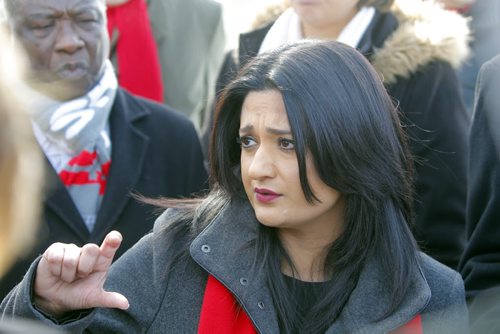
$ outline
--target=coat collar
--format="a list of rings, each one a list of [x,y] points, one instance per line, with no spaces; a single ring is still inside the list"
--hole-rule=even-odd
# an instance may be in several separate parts
[[[255,258],[252,243],[255,239],[258,225],[253,210],[247,201],[238,201],[229,203],[210,224],[199,234],[191,244],[190,251],[192,258],[210,274],[214,276],[232,292],[252,320],[259,332],[264,333],[279,333],[277,317],[264,275],[252,270]],[[339,318],[328,332],[379,333],[384,333],[404,325],[423,310],[429,302],[431,296],[430,289],[421,271],[415,277],[411,277],[412,287],[396,312],[383,320],[377,320],[385,311],[390,292],[387,288],[387,275],[380,270],[375,257],[371,257],[367,261],[365,267],[362,271],[357,285]]]
[[[221,210],[219,214],[201,233],[192,243],[190,247],[190,252],[193,259],[209,273],[222,283],[234,295],[246,312],[260,333],[279,333],[277,317],[264,276],[260,273],[253,275],[252,267],[254,259],[253,247],[250,245],[255,238],[258,224],[251,206],[242,201],[234,201]]]
[[[125,208],[126,204],[131,200],[131,191],[135,189],[142,171],[149,141],[149,135],[143,131],[137,122],[150,114],[136,98],[132,98],[131,95],[122,90],[119,90],[110,116],[110,127],[112,147],[112,159],[106,191],[97,218],[95,227],[91,234],[91,239],[98,240],[102,239],[105,235],[117,221]]]
[[[112,146],[112,160],[107,187],[97,218],[95,229],[89,234],[81,217],[72,201],[68,192],[49,163],[48,174],[49,185],[45,202],[47,206],[67,224],[83,242],[102,239],[107,231],[116,223],[130,198],[129,194],[131,190],[135,188],[142,170],[149,140],[149,136],[136,124],[139,120],[149,115],[149,111],[123,90],[118,89],[110,116],[110,127]]]

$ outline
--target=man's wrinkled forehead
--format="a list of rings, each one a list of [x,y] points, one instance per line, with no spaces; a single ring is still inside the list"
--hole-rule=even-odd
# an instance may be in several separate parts
[[[11,19],[17,14],[19,9],[25,6],[30,7],[37,5],[40,5],[48,8],[53,7],[65,8],[85,6],[94,6],[100,10],[105,13],[106,4],[105,0],[0,0],[1,6],[0,6],[2,13],[7,20]],[[51,6],[52,3],[55,6]]]

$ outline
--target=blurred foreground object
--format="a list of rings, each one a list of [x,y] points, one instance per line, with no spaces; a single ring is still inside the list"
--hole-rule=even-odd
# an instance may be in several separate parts
[[[36,234],[36,221],[39,211],[40,187],[42,172],[41,155],[31,131],[30,123],[23,101],[27,99],[25,95],[21,100],[21,93],[26,93],[26,87],[21,81],[20,77],[24,63],[24,59],[18,50],[14,49],[6,32],[0,28],[0,42],[2,49],[0,56],[0,182],[0,249],[0,277],[10,265],[32,242]]]

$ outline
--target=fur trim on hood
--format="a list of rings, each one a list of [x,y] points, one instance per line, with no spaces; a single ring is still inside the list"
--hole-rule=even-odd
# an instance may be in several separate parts
[[[392,83],[400,76],[406,78],[423,66],[432,61],[444,61],[450,63],[454,68],[458,68],[467,57],[469,52],[468,44],[470,36],[467,20],[458,14],[444,9],[432,1],[397,0],[391,10],[399,20],[399,27],[385,42],[381,49],[376,50],[372,63],[387,83]]]
[[[454,12],[443,9],[441,5],[429,0],[424,1],[410,0],[396,0],[391,10],[398,20],[399,25],[396,31],[388,37],[382,48],[377,49],[371,63],[379,73],[386,84],[394,83],[398,77],[407,78],[414,73],[421,67],[433,61],[442,61],[450,63],[454,68],[458,68],[466,59],[469,53],[470,32],[467,19]],[[285,4],[270,6],[266,12],[258,16],[253,27],[264,25],[273,21],[290,5]]]

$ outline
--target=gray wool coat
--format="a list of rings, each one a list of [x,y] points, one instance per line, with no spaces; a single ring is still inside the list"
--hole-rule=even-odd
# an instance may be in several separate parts
[[[58,327],[73,332],[112,333],[196,333],[208,273],[212,274],[229,289],[244,308],[259,333],[279,333],[277,316],[263,275],[250,276],[254,251],[252,247],[245,247],[255,236],[258,223],[249,204],[245,202],[228,204],[219,214],[190,244],[190,256],[174,262],[168,275],[165,269],[179,241],[169,242],[165,229],[172,221],[173,210],[167,210],[157,221],[153,231],[141,240],[111,267],[106,285],[106,290],[122,292],[129,300],[130,308],[125,311],[113,309],[97,309],[81,313],[78,318]],[[468,318],[462,279],[457,273],[421,253],[418,275],[408,278],[412,283],[412,287],[396,312],[382,320],[377,320],[385,311],[390,293],[385,282],[385,276],[374,259],[368,259],[357,285],[338,319],[326,333],[386,333],[405,324],[418,314],[422,316],[424,333],[468,333]],[[33,307],[30,296],[36,265],[35,261],[24,279],[1,304],[2,317],[17,316],[37,318],[47,323],[52,322]]]

